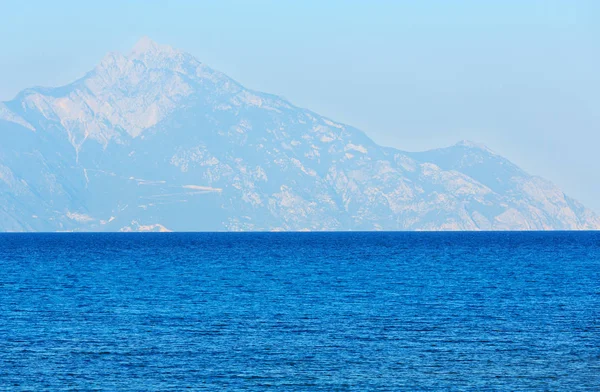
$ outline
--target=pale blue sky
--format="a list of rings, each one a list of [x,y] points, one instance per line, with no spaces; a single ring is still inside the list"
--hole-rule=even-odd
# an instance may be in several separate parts
[[[126,51],[142,36],[189,51],[202,61],[254,89],[282,95],[298,105],[358,127],[380,143],[406,150],[420,150],[453,144],[463,138],[484,143],[530,172],[550,179],[590,207],[600,213],[600,1],[593,0],[411,1],[354,1],[350,0],[256,1],[8,1],[0,0],[0,100],[11,100],[19,90],[35,85],[55,86],[68,83],[92,68],[109,51]]]

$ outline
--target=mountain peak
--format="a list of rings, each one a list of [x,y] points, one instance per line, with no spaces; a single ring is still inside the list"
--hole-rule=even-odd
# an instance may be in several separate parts
[[[142,62],[151,67],[159,67],[167,62],[167,63],[174,62],[179,63],[183,57],[185,57],[183,52],[168,45],[159,44],[148,37],[144,36],[134,45],[130,53],[127,57],[131,60],[137,60]]]
[[[202,64],[191,55],[167,45],[159,44],[145,36],[136,43],[128,54],[113,52],[106,54],[97,66],[76,83],[63,87],[40,92],[36,91],[36,96],[28,99],[28,104],[39,109],[46,118],[56,118],[69,124],[70,141],[77,151],[88,141],[97,141],[105,146],[112,140],[120,140],[126,134],[133,138],[140,136],[142,132],[155,126],[179,108],[180,104],[194,94],[217,96],[227,93],[238,92],[243,88],[226,76]],[[0,120],[10,117],[11,113],[0,108]],[[35,124],[27,127],[33,130]]]
[[[468,140],[462,140],[455,144],[456,147],[465,147],[471,149],[477,149],[485,151],[493,154],[494,152],[485,145],[485,144],[472,141]]]
[[[128,54],[124,54],[117,52],[110,52],[106,54],[99,64],[96,69],[104,72],[108,72],[113,75],[122,75],[136,70],[136,63],[142,63],[146,69],[158,68],[169,69],[179,72],[184,72],[184,68],[187,63],[192,69],[200,64],[194,57],[180,50],[174,48],[168,45],[159,44],[148,37],[144,36],[136,42]]]
[[[131,53],[134,54],[155,53],[165,49],[168,50],[173,50],[170,46],[158,44],[147,36],[144,36],[138,40],[133,47]]]

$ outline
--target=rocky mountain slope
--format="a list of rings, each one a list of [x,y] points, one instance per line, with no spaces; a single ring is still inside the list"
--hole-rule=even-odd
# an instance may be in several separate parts
[[[249,90],[227,76],[204,65],[189,54],[143,39],[126,55],[109,53],[94,70],[70,85],[57,88],[35,88],[24,90],[13,101],[0,103],[0,231],[14,231],[319,230],[571,230],[600,229],[600,218],[549,182],[529,174],[487,148],[467,142],[432,151],[412,153],[379,146],[359,130],[298,107],[276,96]]]

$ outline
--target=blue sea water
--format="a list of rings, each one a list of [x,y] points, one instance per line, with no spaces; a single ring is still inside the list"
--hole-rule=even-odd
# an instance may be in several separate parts
[[[411,233],[81,234],[0,234],[0,390],[93,390],[328,391],[503,390],[527,391],[600,390],[600,233]]]

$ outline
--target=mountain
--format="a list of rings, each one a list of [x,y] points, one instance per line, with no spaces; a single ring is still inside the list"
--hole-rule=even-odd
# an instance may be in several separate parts
[[[128,55],[109,53],[93,71],[71,84],[56,88],[33,88],[22,91],[10,102],[0,103],[0,231],[141,231],[268,230],[578,230],[600,228],[600,218],[546,180],[531,175],[485,147],[469,142],[417,154],[380,146],[359,130],[298,107],[277,96],[251,90],[185,53],[143,38]]]

